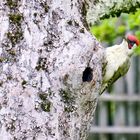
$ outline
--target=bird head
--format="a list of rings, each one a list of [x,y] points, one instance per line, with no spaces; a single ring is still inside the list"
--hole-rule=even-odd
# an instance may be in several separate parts
[[[139,40],[136,36],[132,35],[128,34],[130,35],[127,35],[126,40],[128,44],[128,48],[131,49],[135,46],[139,46],[140,45],[140,41]]]

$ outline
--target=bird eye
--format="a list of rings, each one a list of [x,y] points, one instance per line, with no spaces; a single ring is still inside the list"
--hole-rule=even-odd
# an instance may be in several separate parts
[[[127,40],[128,44],[133,47],[136,42],[135,41]]]

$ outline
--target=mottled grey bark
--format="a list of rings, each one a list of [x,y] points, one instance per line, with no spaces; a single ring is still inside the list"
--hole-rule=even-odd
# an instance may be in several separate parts
[[[98,42],[89,32],[86,20],[86,13],[89,7],[90,2],[82,0],[11,0],[0,0],[0,67],[1,65],[0,74],[0,140],[20,140],[25,139],[30,140],[34,139],[39,140],[85,140],[87,136],[87,131],[89,128],[97,102],[98,96],[98,92],[102,78],[102,62],[103,52],[102,48]],[[94,16],[98,19],[98,14]],[[95,0],[93,4],[97,4]]]

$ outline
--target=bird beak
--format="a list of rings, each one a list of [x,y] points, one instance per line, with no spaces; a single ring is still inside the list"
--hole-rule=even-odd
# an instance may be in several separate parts
[[[140,46],[140,40],[137,40],[136,43],[137,46]]]

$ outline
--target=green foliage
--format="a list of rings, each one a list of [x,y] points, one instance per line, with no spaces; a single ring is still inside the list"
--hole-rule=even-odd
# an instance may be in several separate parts
[[[114,18],[106,19],[101,21],[95,25],[94,24],[91,28],[91,33],[95,35],[101,42],[105,42],[109,44],[107,45],[111,45],[114,44],[114,40],[115,41],[117,37],[119,37],[123,38],[125,36],[126,32],[130,31],[133,32],[140,40],[140,8],[136,13],[132,14],[123,14],[118,18]],[[136,50],[136,51],[137,52],[139,49]]]
[[[115,39],[117,35],[115,25],[117,18],[110,18],[112,19],[108,20],[107,19],[103,21],[97,25],[96,25],[91,28],[91,32],[101,41],[103,41],[108,42],[108,40],[111,44],[112,43],[114,39]]]
[[[140,55],[140,46],[136,48],[135,49],[134,51],[136,55]]]

